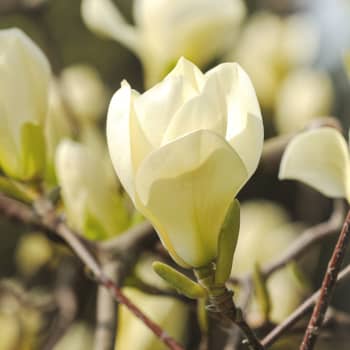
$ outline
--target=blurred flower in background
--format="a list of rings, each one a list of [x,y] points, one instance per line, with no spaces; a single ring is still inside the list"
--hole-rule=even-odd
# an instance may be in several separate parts
[[[82,17],[87,26],[93,31],[116,40],[132,50],[140,59],[143,65],[146,87],[150,87],[163,78],[172,69],[179,57],[184,56],[192,61],[200,67],[204,67],[214,59],[217,58],[233,44],[239,27],[245,15],[245,7],[242,0],[221,0],[217,1],[207,0],[134,0],[133,11],[135,26],[128,24],[111,0],[82,0]]]
[[[261,267],[275,259],[296,239],[303,228],[300,224],[292,223],[285,209],[277,203],[265,200],[251,200],[241,204],[241,227],[233,263],[232,276],[242,276],[247,273],[253,273],[256,263]],[[278,323],[283,320],[299,305],[303,298],[307,293],[307,287],[302,284],[298,278],[293,264],[289,264],[284,268],[274,273],[267,281],[267,289],[271,305],[269,315],[264,315],[258,299],[254,297],[249,306],[248,311],[248,320],[254,324],[260,324],[265,321],[264,317],[268,316],[271,321]]]
[[[155,322],[162,326],[167,333],[179,342],[184,343],[186,335],[188,312],[187,307],[180,301],[167,297],[163,297],[148,295],[134,288],[127,287],[123,289],[124,293],[138,306]],[[133,315],[122,304],[119,309],[119,324],[117,332],[117,337],[115,350],[123,349],[146,350],[164,350],[168,348],[138,319]]]
[[[58,146],[56,160],[56,172],[59,183],[61,187],[63,200],[68,218],[68,222],[77,230],[83,233],[87,238],[94,239],[103,239],[114,236],[127,228],[129,224],[129,215],[123,201],[123,197],[120,194],[117,181],[112,182],[108,175],[109,171],[109,164],[102,161],[98,153],[87,146],[73,141],[65,140]]]
[[[0,104],[1,119],[0,136],[0,169],[8,175],[21,180],[29,180],[41,176],[45,168],[45,144],[43,127],[47,113],[48,105],[48,95],[50,76],[50,68],[48,60],[36,44],[24,33],[17,29],[0,30],[0,87],[1,91]]]

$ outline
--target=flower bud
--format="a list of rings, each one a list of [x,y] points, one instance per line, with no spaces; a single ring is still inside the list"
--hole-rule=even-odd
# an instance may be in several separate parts
[[[260,158],[263,140],[263,125],[258,103],[254,89],[247,75],[237,64],[231,63],[220,65],[204,74],[192,63],[182,58],[164,80],[141,95],[130,88],[127,82],[123,82],[121,87],[115,94],[110,103],[107,120],[107,137],[109,150],[113,164],[122,184],[137,208],[153,224],[166,248],[177,263],[185,267],[198,267],[205,266],[216,258],[219,234],[228,209],[237,193],[253,174]]]
[[[42,52],[31,39],[18,29],[6,29],[0,31],[0,88],[1,92],[0,103],[1,124],[0,131],[0,168],[9,176],[22,180],[30,180],[41,175],[44,170],[45,162],[45,142],[43,132],[43,126],[47,111],[48,101],[48,89],[50,77],[50,69],[48,61]]]
[[[117,183],[111,184],[109,175],[106,175],[104,163],[100,158],[98,153],[94,153],[94,150],[82,144],[67,140],[63,140],[58,147],[56,157],[56,172],[69,222],[77,230],[81,232],[87,237],[91,239],[104,239],[115,235],[125,230],[128,225],[128,216],[121,197],[118,191]]]
[[[101,79],[97,70],[88,65],[79,64],[77,65],[70,66],[64,69],[60,78],[60,84],[65,100],[73,115],[76,118],[82,123],[95,122],[101,118],[107,107],[108,101],[108,91]]]

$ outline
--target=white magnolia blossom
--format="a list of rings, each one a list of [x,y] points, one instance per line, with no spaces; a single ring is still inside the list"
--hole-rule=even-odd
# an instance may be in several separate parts
[[[307,131],[295,136],[288,146],[282,158],[279,175],[279,179],[291,179],[298,180],[314,188],[326,196],[335,198],[340,197],[344,197],[350,203],[350,161],[348,144],[340,132],[333,128],[326,127],[318,129]]]
[[[259,106],[254,89],[247,74],[235,63],[221,64],[204,74],[192,63],[182,58],[164,80],[143,94],[136,93],[125,80],[111,100],[107,120],[107,139],[112,162],[122,184],[139,211],[152,222],[166,248],[178,264],[187,267],[198,267],[206,265],[216,257],[218,235],[227,210],[233,199],[255,171],[260,158],[263,142],[263,124]]]
[[[87,146],[70,140],[64,140],[59,145],[56,152],[56,173],[62,192],[62,196],[69,222],[75,228],[91,239],[102,239],[114,236],[127,228],[128,220],[126,209],[123,205],[122,199],[118,191],[117,181],[112,187],[109,174],[109,170],[101,159],[100,154]]]
[[[0,31],[0,124],[0,167],[7,175],[23,180],[28,180],[39,175],[43,172],[45,164],[45,144],[43,132],[43,124],[47,113],[48,103],[48,95],[50,75],[50,66],[45,56],[35,43],[19,29],[6,29]]]
[[[146,85],[150,86],[159,81],[167,72],[180,56],[184,55],[201,67],[214,58],[217,57],[231,46],[238,28],[245,15],[245,8],[243,0],[134,0],[134,12],[135,27],[127,24],[121,13],[111,0],[82,0],[82,17],[87,26],[93,31],[116,40],[129,48],[140,58],[144,66],[146,78]]]

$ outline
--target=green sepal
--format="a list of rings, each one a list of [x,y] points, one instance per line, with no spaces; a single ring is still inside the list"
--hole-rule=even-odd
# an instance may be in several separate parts
[[[8,177],[4,176],[0,176],[0,192],[27,203],[31,203],[35,198],[35,194],[30,188],[26,188],[26,186],[17,182],[14,180]]]
[[[173,268],[168,265],[164,263],[158,262],[153,262],[152,266],[154,270],[159,276],[180,293],[191,299],[197,299],[206,297],[207,293],[205,289],[197,283],[193,281],[189,278]]]
[[[238,239],[240,224],[240,205],[238,200],[234,199],[230,206],[228,210],[221,229],[218,240],[218,253],[216,261],[215,284],[224,284],[229,278],[231,273],[233,258],[237,243]]]
[[[21,151],[22,158],[21,165],[22,173],[20,177],[23,180],[31,180],[39,178],[44,175],[45,170],[46,148],[45,139],[42,126],[30,123],[24,123],[21,129]]]
[[[263,276],[261,271],[260,266],[257,262],[254,267],[253,278],[253,280],[255,288],[255,292],[257,301],[262,313],[264,320],[269,320],[270,313],[271,309],[271,303],[270,296],[268,290],[266,281]]]

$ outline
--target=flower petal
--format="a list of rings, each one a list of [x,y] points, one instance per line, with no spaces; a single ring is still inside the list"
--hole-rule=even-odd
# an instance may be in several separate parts
[[[279,179],[292,179],[301,181],[314,188],[325,195],[331,197],[347,197],[348,191],[349,167],[350,167],[348,150],[346,142],[342,135],[336,129],[326,127],[305,132],[294,137],[287,147],[282,159],[279,174]]]
[[[132,91],[129,85],[126,81],[123,81],[120,89],[113,96],[109,106],[107,118],[107,144],[114,168],[124,188],[131,198],[134,201],[134,180],[131,150],[130,127],[130,119],[133,96]]]
[[[233,146],[244,162],[250,177],[255,170],[258,164],[261,155],[263,143],[263,123],[259,105],[254,88],[246,72],[236,63],[224,63],[207,72],[204,76],[208,79],[215,74],[221,87],[222,93],[226,95],[227,111],[227,119],[226,140]]]
[[[204,76],[200,69],[194,64],[190,61],[183,57],[182,58],[181,56],[176,65],[172,70],[167,76],[165,79],[167,79],[177,77],[181,77],[185,79],[190,82],[192,86],[195,90],[199,91],[201,87],[204,83]]]
[[[158,147],[161,143],[163,135],[175,113],[187,100],[194,96],[196,92],[191,85],[187,82],[185,77],[178,76],[176,77],[170,77],[161,82],[138,97],[135,101],[135,111],[141,127],[148,139],[154,147]]]
[[[168,143],[177,138],[198,130],[209,130],[225,137],[227,119],[226,118],[226,109],[225,96],[221,93],[219,83],[216,76],[211,76],[205,83],[202,91],[199,95],[194,97],[182,106],[177,112],[171,122],[163,137],[162,144]]]
[[[48,61],[42,52],[32,40],[18,29],[12,28],[0,31],[0,89],[1,93],[0,100],[1,123],[0,132],[1,145],[0,156],[0,167],[9,174],[18,178],[28,179],[27,174],[22,173],[23,167],[21,160],[24,156],[21,149],[22,145],[21,134],[22,126],[27,123],[32,125],[32,131],[37,125],[41,128],[46,116],[48,104],[48,94],[50,75],[50,67]]]
[[[113,3],[111,0],[83,0],[81,3],[81,12],[83,20],[87,27],[92,31],[104,36],[112,38],[121,43],[134,52],[134,53],[139,54],[140,46],[138,34],[134,28],[126,22],[119,10]]]
[[[225,140],[214,133],[206,130],[201,130],[188,135],[164,146],[150,154],[141,165],[136,175],[136,190],[138,197],[138,209],[152,222],[169,252],[180,265],[197,267],[205,265],[216,257],[218,235],[227,210],[234,197],[247,180],[247,171],[240,157]]]

